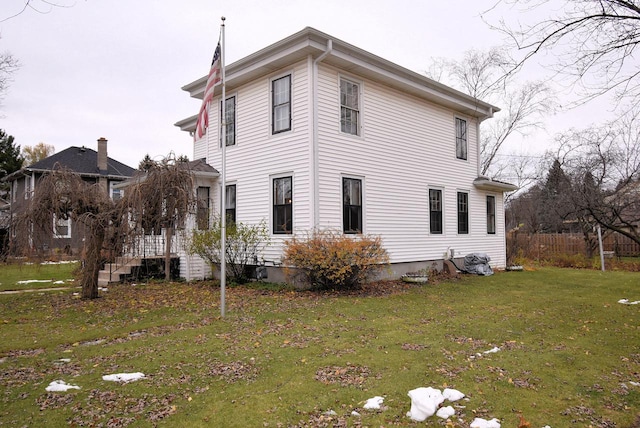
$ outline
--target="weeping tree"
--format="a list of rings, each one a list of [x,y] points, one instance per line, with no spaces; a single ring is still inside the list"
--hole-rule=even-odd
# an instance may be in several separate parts
[[[145,158],[146,166],[145,172],[133,178],[125,190],[124,195],[118,202],[117,211],[117,216],[121,221],[121,230],[127,235],[129,245],[135,245],[147,233],[164,229],[166,234],[165,251],[165,279],[170,280],[171,250],[176,228],[183,227],[188,216],[194,212],[195,204],[194,185],[189,163],[180,160],[171,155],[159,161]]]
[[[41,177],[37,184],[37,190],[16,217],[14,221],[15,238],[14,245],[25,251],[50,245],[56,233],[55,226],[58,221],[70,220],[75,227],[84,229],[85,241],[81,256],[82,260],[81,276],[82,298],[93,299],[98,297],[98,274],[103,264],[102,251],[105,241],[114,235],[118,227],[114,213],[114,205],[107,193],[99,183],[87,182],[76,173],[68,169],[58,167]]]

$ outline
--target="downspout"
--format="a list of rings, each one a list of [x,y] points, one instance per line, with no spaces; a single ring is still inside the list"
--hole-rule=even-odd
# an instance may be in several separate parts
[[[313,85],[312,106],[313,112],[312,159],[312,175],[311,179],[312,195],[312,201],[313,207],[311,213],[311,223],[314,229],[318,228],[319,220],[319,147],[318,114],[318,64],[328,55],[332,52],[332,41],[330,38],[327,42],[326,50],[317,58],[313,62],[312,68],[313,78]]]

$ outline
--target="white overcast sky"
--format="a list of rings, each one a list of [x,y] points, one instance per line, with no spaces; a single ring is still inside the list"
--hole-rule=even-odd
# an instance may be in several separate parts
[[[0,0],[0,51],[12,53],[21,63],[0,107],[0,126],[22,146],[43,142],[55,146],[56,153],[70,146],[85,146],[95,150],[98,137],[107,137],[109,156],[135,168],[146,153],[157,158],[170,154],[193,156],[192,138],[172,124],[197,113],[200,103],[179,88],[207,74],[219,33],[221,15],[226,17],[226,63],[231,63],[309,26],[417,72],[424,72],[434,57],[460,58],[463,52],[473,48],[482,49],[501,44],[502,36],[488,27],[481,17],[497,0],[198,0],[47,0],[67,7],[52,7],[40,0],[32,0],[31,4],[38,12],[30,8],[12,18],[23,9],[25,0]],[[544,147],[566,119],[549,119],[549,132],[537,134],[524,144],[529,151]],[[583,124],[602,119],[601,109],[592,115],[588,111],[577,116]],[[503,14],[514,12],[504,8],[486,15],[495,24]]]

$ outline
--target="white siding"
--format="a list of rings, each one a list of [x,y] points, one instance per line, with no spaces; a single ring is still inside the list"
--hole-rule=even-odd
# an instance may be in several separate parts
[[[362,136],[353,136],[340,133],[339,79],[341,75],[338,70],[323,66],[319,78],[319,88],[320,226],[341,229],[341,175],[355,175],[364,177],[364,213],[363,218],[365,233],[381,235],[393,262],[404,262],[441,259],[449,247],[455,249],[458,256],[473,252],[486,252],[491,256],[495,266],[504,266],[504,238],[502,204],[502,195],[496,195],[496,204],[498,233],[493,235],[486,234],[486,214],[485,193],[474,188],[472,182],[477,176],[476,120],[470,117],[457,116],[467,120],[468,138],[468,160],[455,159],[455,112],[403,94],[371,81],[360,79],[356,76],[343,75],[361,82]],[[444,207],[444,232],[440,235],[429,235],[428,200],[428,189],[431,185],[443,189]],[[468,191],[470,231],[468,235],[457,235],[457,191]]]
[[[265,220],[271,232],[271,205],[272,177],[291,175],[293,179],[293,226],[296,231],[305,231],[311,228],[310,220],[309,161],[309,146],[310,142],[308,85],[309,75],[306,61],[280,70],[271,75],[254,81],[249,85],[233,90],[236,97],[236,145],[226,148],[226,181],[236,184],[236,218],[238,222],[256,224]],[[292,77],[292,130],[271,136],[270,109],[271,96],[270,91],[272,78],[280,77],[290,73]],[[264,259],[271,261],[281,259],[281,243],[288,236],[272,235],[271,244],[265,252]],[[216,140],[210,141],[207,152],[207,160],[213,167],[221,171],[221,151]],[[210,123],[215,124],[219,123],[219,111],[212,109]],[[213,196],[219,209],[219,189],[216,188]]]
[[[341,177],[354,176],[363,178],[363,220],[365,233],[381,236],[393,262],[410,262],[442,259],[451,248],[460,256],[473,252],[487,252],[491,257],[493,267],[504,267],[505,260],[503,195],[490,193],[496,197],[496,235],[488,235],[486,228],[486,193],[473,188],[473,180],[478,177],[477,165],[478,151],[475,118],[457,114],[451,110],[394,90],[379,83],[341,72],[322,63],[319,67],[318,105],[319,165],[318,200],[318,227],[342,230]],[[226,180],[236,185],[236,217],[239,222],[256,224],[264,220],[271,231],[272,176],[293,176],[293,232],[303,234],[312,230],[312,196],[311,181],[312,150],[311,61],[302,61],[239,88],[228,89],[227,94],[236,96],[236,145],[226,148]],[[291,73],[292,77],[292,131],[271,136],[270,88],[272,79]],[[346,135],[340,132],[339,80],[341,75],[361,85],[361,136]],[[219,108],[211,108],[209,142],[199,141],[194,144],[194,158],[206,157],[209,164],[222,172],[218,130]],[[428,190],[431,186],[443,191],[443,234],[429,234]],[[455,154],[455,116],[467,120],[468,144],[468,160],[458,160]],[[469,234],[457,234],[457,191],[469,192]],[[283,240],[289,235],[271,235],[271,244],[262,256],[268,261],[280,260]],[[220,197],[218,182],[211,194],[218,213]],[[206,266],[194,266],[192,270],[205,272]],[[213,101],[219,106],[219,98]]]

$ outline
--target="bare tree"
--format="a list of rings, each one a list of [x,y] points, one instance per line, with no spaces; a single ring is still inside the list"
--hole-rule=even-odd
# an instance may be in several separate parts
[[[18,69],[20,65],[18,60],[9,52],[0,52],[0,101],[5,93],[8,87],[11,82],[13,73]]]
[[[561,77],[568,78],[571,85],[581,89],[577,103],[581,103],[607,93],[614,93],[618,100],[626,100],[637,106],[640,101],[640,65],[634,58],[640,39],[640,1],[631,0],[499,0],[497,5],[485,15],[500,8],[500,3],[511,9],[509,15],[513,16],[514,8],[518,13],[518,22],[506,22],[503,18],[493,26],[512,39],[521,56],[509,73],[515,72],[535,57],[539,59],[543,57],[551,59],[550,67]],[[522,24],[528,17],[532,20],[532,24]]]
[[[23,0],[23,5],[8,16],[0,17],[0,23],[7,21],[7,20],[15,18],[22,14],[29,9],[34,11],[38,13],[45,14],[50,12],[54,7],[63,8],[67,8],[72,7],[74,3],[69,4],[65,4],[61,1],[57,2],[46,0]]]
[[[617,232],[630,238],[640,244],[640,128],[637,117],[640,112],[640,106],[618,119],[601,126],[580,130],[573,130],[558,137],[559,146],[557,158],[571,177],[573,189],[567,195],[573,202],[576,212],[607,229]]]
[[[170,156],[160,161],[148,160],[146,172],[134,177],[131,183],[125,190],[123,198],[118,203],[118,215],[124,228],[128,228],[126,234],[131,245],[136,246],[136,240],[141,239],[145,233],[164,229],[166,234],[165,261],[165,279],[170,280],[170,271],[171,251],[175,228],[183,226],[188,216],[195,211],[195,200],[193,179],[188,162],[177,161],[174,156]]]
[[[85,181],[77,174],[67,169],[56,169],[42,176],[37,185],[37,190],[17,216],[14,223],[15,236],[14,245],[28,252],[32,248],[40,248],[51,243],[55,233],[54,226],[56,219],[71,219],[73,223],[84,229],[85,241],[81,256],[82,260],[81,284],[83,298],[92,299],[98,297],[98,274],[103,263],[101,252],[105,241],[114,228],[113,203],[105,192],[101,189],[99,184]]]
[[[478,99],[495,104],[502,109],[496,113],[494,118],[481,124],[480,154],[481,158],[481,174],[499,177],[505,166],[499,164],[497,157],[507,141],[515,134],[523,136],[542,126],[542,118],[553,111],[556,103],[552,92],[546,83],[539,81],[532,81],[520,84],[515,80],[516,74],[508,74],[508,70],[513,66],[513,62],[509,57],[504,48],[492,48],[487,51],[469,50],[460,61],[442,59],[434,60],[426,75],[437,80],[444,80],[448,84]]]

